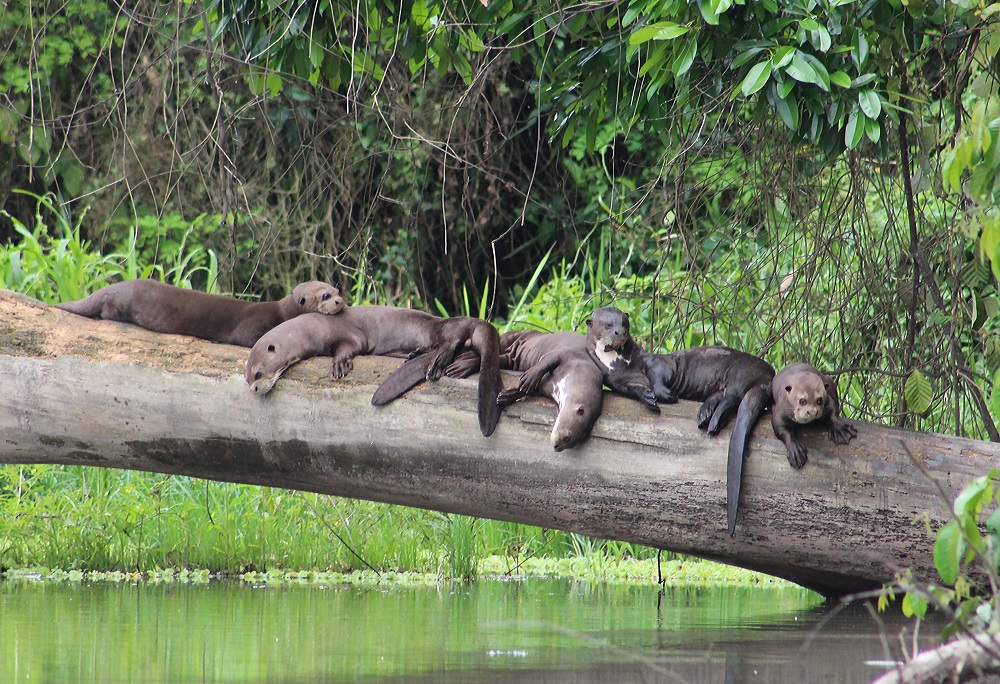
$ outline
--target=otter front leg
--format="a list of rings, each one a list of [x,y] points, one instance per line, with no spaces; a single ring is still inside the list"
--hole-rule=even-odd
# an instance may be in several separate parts
[[[363,345],[359,340],[353,339],[337,345],[336,351],[333,355],[332,370],[332,376],[337,379],[345,377],[353,368],[353,357],[363,352]]]
[[[788,425],[783,421],[778,421],[774,420],[775,416],[772,414],[772,425],[775,435],[785,444],[787,452],[787,458],[791,466],[797,469],[803,467],[807,461],[808,451],[796,438],[793,428]]]
[[[605,375],[605,380],[613,391],[640,401],[650,410],[659,413],[660,411],[655,394],[645,373],[638,371],[630,370],[616,372]]]
[[[742,398],[738,395],[717,393],[709,397],[699,410],[698,419],[698,427],[705,430],[709,435],[716,435],[725,424],[729,415],[739,404]]]

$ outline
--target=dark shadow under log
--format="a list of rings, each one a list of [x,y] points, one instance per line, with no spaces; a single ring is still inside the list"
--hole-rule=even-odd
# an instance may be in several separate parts
[[[418,388],[394,403],[377,409],[369,404],[374,388],[400,361],[376,357],[356,358],[354,371],[344,381],[330,381],[328,359],[312,359],[291,369],[268,397],[253,396],[242,378],[246,349],[175,336],[161,335],[122,324],[84,319],[0,290],[0,463],[54,463],[140,470],[325,493],[537,525],[691,554],[772,574],[832,596],[879,586],[909,566],[918,578],[933,579],[932,542],[925,520],[935,532],[949,512],[939,490],[952,497],[972,478],[1000,465],[1000,447],[991,443],[858,424],[859,436],[848,446],[833,445],[820,430],[804,431],[811,458],[803,470],[792,470],[766,419],[751,438],[735,540],[726,533],[725,486],[727,431],[713,439],[694,425],[695,403],[681,402],[655,417],[636,402],[609,395],[591,439],[580,448],[556,454],[546,440],[556,410],[547,400],[532,399],[507,408],[493,437],[483,438],[477,426],[476,382],[447,380]]]

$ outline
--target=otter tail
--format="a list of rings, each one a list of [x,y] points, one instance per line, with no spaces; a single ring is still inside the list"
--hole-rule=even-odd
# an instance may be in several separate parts
[[[729,445],[727,471],[727,505],[728,529],[730,536],[734,536],[741,486],[744,455],[747,440],[758,419],[772,401],[771,388],[770,383],[760,383],[749,390],[744,396],[739,406]]]
[[[406,361],[391,373],[378,387],[371,398],[372,405],[379,406],[387,404],[401,396],[425,379],[431,364],[437,355],[436,350],[431,350]]]
[[[503,387],[500,369],[500,335],[491,323],[483,322],[473,330],[470,346],[480,355],[480,370],[478,390],[478,407],[479,421],[482,434],[488,437],[493,433],[499,421],[502,409],[497,398]]]
[[[91,318],[102,318],[103,298],[98,292],[83,299],[55,304],[55,307],[69,312],[74,314]]]

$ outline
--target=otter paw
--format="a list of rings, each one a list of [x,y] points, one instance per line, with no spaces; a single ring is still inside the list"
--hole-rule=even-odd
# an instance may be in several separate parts
[[[829,433],[832,440],[838,444],[848,444],[853,438],[857,436],[857,429],[851,424],[843,422],[831,425]]]
[[[339,379],[344,377],[353,369],[353,361],[349,358],[344,359],[340,358],[334,358],[332,365],[332,374],[334,378]]]
[[[798,442],[793,442],[787,446],[787,457],[790,465],[794,468],[798,469],[804,466],[807,461],[807,457],[808,453],[806,448]]]
[[[452,378],[466,378],[479,370],[479,359],[460,358],[449,364],[445,371],[445,375]]]
[[[518,388],[506,388],[499,393],[497,397],[497,404],[501,406],[506,406],[515,402],[523,395]]]

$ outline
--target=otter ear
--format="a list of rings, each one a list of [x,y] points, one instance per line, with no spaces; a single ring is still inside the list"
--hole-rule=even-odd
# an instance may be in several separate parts
[[[824,389],[828,390],[830,385],[830,383],[828,382],[824,382]]]
[[[304,297],[302,297],[299,302],[300,306],[305,306],[306,302],[306,298]]]
[[[586,324],[588,328],[591,327],[592,320],[591,318],[587,318],[586,320]]]
[[[786,393],[790,393],[793,386],[789,385],[785,387],[785,389]]]
[[[270,345],[268,345],[267,350],[269,352],[275,352],[276,350],[275,346],[272,344]]]
[[[581,416],[584,416],[586,412],[584,406],[583,408],[582,406],[577,408],[576,413]]]

